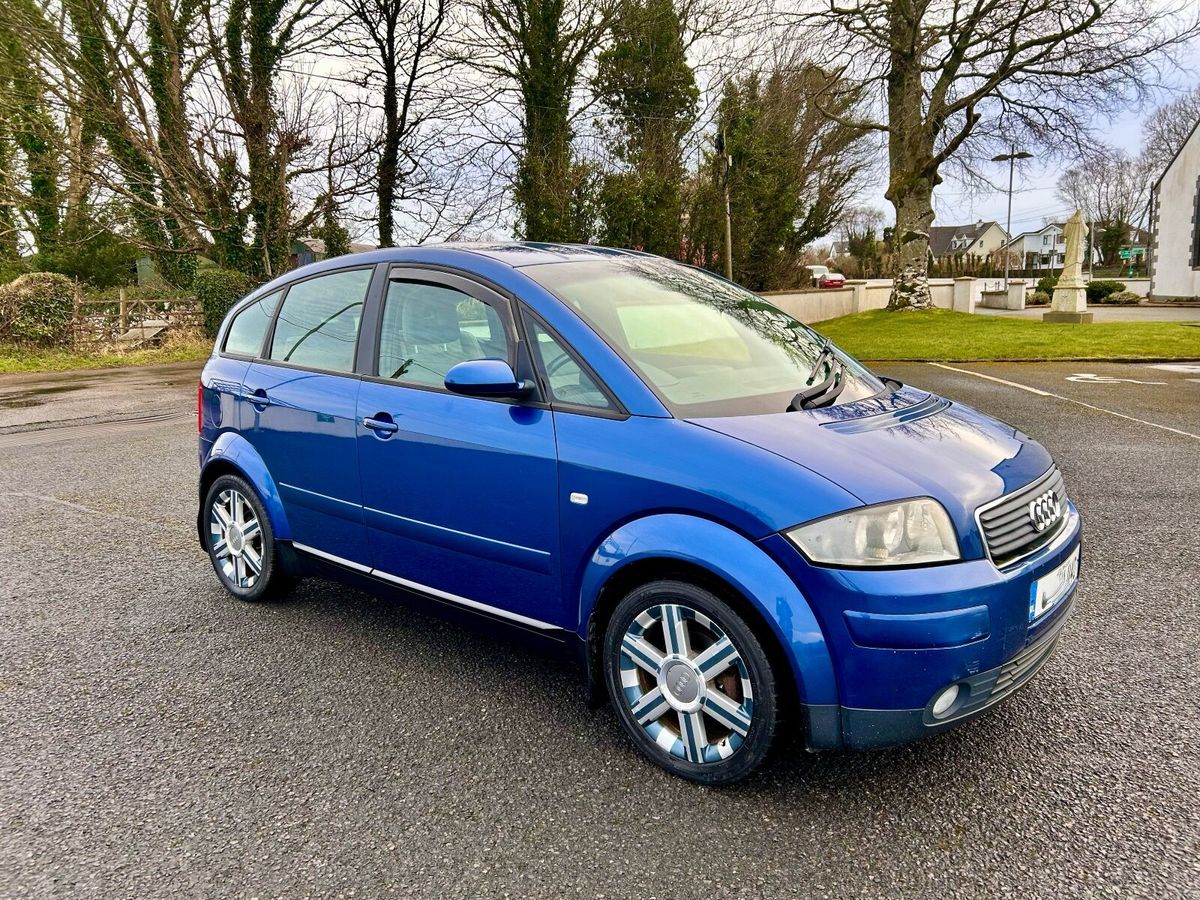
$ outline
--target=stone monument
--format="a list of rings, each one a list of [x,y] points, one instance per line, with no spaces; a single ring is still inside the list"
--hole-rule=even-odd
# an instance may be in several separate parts
[[[1078,209],[1065,225],[1065,252],[1063,269],[1053,294],[1051,309],[1044,314],[1044,321],[1050,322],[1084,324],[1092,322],[1093,314],[1087,311],[1086,288],[1082,273],[1085,241],[1089,230],[1083,219],[1082,210]]]

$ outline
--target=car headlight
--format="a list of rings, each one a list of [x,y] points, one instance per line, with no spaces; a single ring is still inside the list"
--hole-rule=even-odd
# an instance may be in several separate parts
[[[853,510],[802,525],[784,533],[812,561],[824,564],[861,567],[921,565],[961,559],[956,535],[949,516],[941,504],[931,498],[919,498]]]

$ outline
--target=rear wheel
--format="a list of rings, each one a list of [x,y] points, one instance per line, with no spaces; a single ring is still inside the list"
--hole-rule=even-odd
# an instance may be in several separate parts
[[[704,784],[727,784],[745,777],[761,763],[770,749],[778,724],[777,685],[766,654],[751,628],[732,608],[713,593],[685,582],[663,580],[637,587],[617,606],[607,628],[604,645],[604,668],[609,691],[622,724],[644,754],[671,773]]]
[[[291,580],[280,571],[278,550],[271,525],[261,501],[252,486],[240,476],[228,474],[217,477],[209,488],[205,500],[206,545],[213,567],[226,590],[240,599],[248,601],[275,599],[283,595],[291,586]]]

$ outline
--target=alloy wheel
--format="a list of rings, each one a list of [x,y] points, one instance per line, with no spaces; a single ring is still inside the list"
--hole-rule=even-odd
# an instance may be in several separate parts
[[[225,489],[215,496],[210,506],[209,525],[212,556],[220,572],[229,583],[240,589],[251,589],[257,583],[263,568],[264,550],[262,529],[253,507],[247,498],[237,489]]]
[[[743,658],[724,630],[705,614],[682,604],[663,604],[647,608],[632,621],[621,640],[620,675],[622,691],[633,718],[654,742],[674,756],[692,763],[711,763],[730,758],[742,745],[753,723],[754,702],[751,680]]]

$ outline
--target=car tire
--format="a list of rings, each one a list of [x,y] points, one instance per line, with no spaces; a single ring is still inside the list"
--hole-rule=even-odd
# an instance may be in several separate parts
[[[734,609],[714,593],[688,582],[662,579],[634,588],[616,607],[605,631],[602,663],[609,694],[622,725],[643,754],[670,773],[701,784],[724,785],[743,779],[761,764],[769,752],[779,726],[779,700],[777,682],[768,657],[754,631]]]
[[[215,479],[206,492],[203,510],[203,524],[206,548],[213,567],[224,588],[239,600],[257,602],[280,599],[287,594],[294,582],[281,570],[279,549],[265,508],[255,489],[241,476],[224,474]]]

